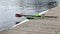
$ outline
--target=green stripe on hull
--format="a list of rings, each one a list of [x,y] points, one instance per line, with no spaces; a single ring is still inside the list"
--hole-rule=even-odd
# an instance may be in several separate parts
[[[37,14],[34,14],[34,16],[40,16],[39,13],[35,13]]]

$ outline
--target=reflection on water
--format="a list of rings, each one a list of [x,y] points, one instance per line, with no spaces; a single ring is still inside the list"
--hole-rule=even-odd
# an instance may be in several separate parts
[[[24,0],[26,1],[21,0],[20,5],[22,8],[23,6],[23,14],[28,15],[33,15],[37,13],[40,13],[46,10],[53,8],[57,6],[57,1],[53,0]]]

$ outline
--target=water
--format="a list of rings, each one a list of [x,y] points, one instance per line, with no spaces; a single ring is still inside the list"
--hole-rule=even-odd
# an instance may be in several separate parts
[[[16,17],[15,16],[16,13],[20,14],[21,12],[21,6],[20,8],[18,2],[19,4],[19,0],[0,0],[0,30],[8,29],[9,28],[13,26],[14,25],[16,25],[16,22],[20,22],[26,19],[24,18],[26,17],[18,17],[20,18]]]
[[[23,8],[23,14],[26,15],[35,15],[33,14],[44,12],[46,10],[50,9],[56,5],[56,2],[55,4],[54,6],[53,4],[49,6],[48,3],[51,2],[55,2],[54,0],[21,0],[21,5]]]

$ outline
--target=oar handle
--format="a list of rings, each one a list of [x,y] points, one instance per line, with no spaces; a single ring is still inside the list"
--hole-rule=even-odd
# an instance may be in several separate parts
[[[16,17],[28,16],[35,16],[33,15],[27,15],[19,14],[15,14]]]
[[[15,14],[16,17],[22,17],[24,15],[20,14]]]

